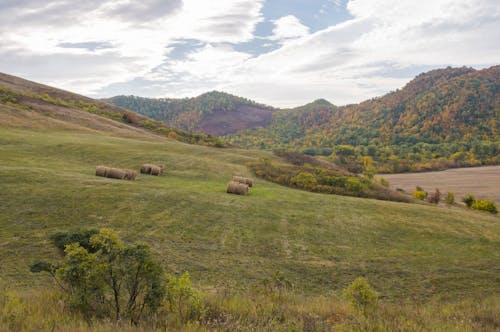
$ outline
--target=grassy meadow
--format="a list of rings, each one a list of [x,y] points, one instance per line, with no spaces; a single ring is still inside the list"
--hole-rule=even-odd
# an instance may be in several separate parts
[[[256,179],[249,196],[227,195],[225,185],[233,174],[251,176],[245,164],[261,157],[278,158],[269,152],[202,147],[165,139],[135,139],[72,131],[0,127],[0,289],[27,299],[44,289],[55,289],[50,277],[29,273],[29,264],[36,259],[59,260],[60,256],[48,236],[62,230],[109,227],[117,231],[124,240],[147,242],[167,270],[178,275],[188,270],[195,287],[210,295],[227,284],[244,293],[268,277],[281,272],[292,284],[287,312],[319,311],[315,307],[339,308],[340,313],[350,311],[338,300],[333,304],[323,298],[329,294],[338,299],[341,291],[357,277],[364,276],[380,295],[381,302],[395,315],[426,315],[432,316],[435,323],[440,321],[439,310],[434,312],[431,303],[458,311],[461,303],[484,303],[489,327],[499,328],[500,260],[500,219],[489,214],[457,208],[436,207],[424,204],[410,204],[305,192]],[[143,162],[162,162],[167,166],[163,177],[141,176],[135,181],[122,181],[94,176],[96,165],[138,169]],[[71,330],[84,330],[72,322]],[[458,321],[449,326],[460,326]]]

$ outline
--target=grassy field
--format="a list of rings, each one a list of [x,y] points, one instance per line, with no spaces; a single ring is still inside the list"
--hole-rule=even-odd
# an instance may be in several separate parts
[[[11,289],[27,289],[44,287],[51,284],[50,280],[30,273],[27,266],[35,259],[59,259],[58,254],[47,237],[56,231],[93,227],[112,227],[126,240],[140,240],[149,243],[166,268],[173,273],[190,272],[195,285],[208,291],[224,283],[231,283],[241,288],[248,287],[277,272],[282,272],[293,284],[295,294],[316,295],[342,289],[358,276],[365,276],[385,301],[411,301],[424,302],[430,299],[478,299],[500,293],[500,219],[484,213],[418,204],[408,204],[311,193],[292,189],[256,179],[250,195],[246,197],[225,194],[225,185],[233,174],[250,175],[244,163],[263,157],[278,158],[264,152],[201,147],[168,140],[143,140],[107,136],[78,132],[1,127],[0,133],[0,283]],[[164,162],[168,167],[162,177],[141,176],[135,181],[123,181],[94,177],[95,165],[105,165],[138,169],[143,162]]]
[[[451,169],[443,171],[435,172],[395,174],[385,174],[380,176],[388,180],[392,189],[401,188],[410,193],[418,186],[429,192],[433,192],[437,187],[442,193],[450,192],[454,192],[458,201],[464,196],[469,193],[474,195],[478,198],[494,200],[500,206],[500,166],[487,166],[483,167]]]

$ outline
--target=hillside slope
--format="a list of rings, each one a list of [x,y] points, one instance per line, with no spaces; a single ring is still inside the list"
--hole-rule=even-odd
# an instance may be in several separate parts
[[[277,157],[265,152],[228,149],[215,149],[163,139],[155,141],[56,130],[48,128],[36,129],[7,128],[2,126],[0,130],[0,182],[2,186],[0,193],[0,245],[1,282],[18,287],[29,287],[36,279],[28,270],[28,264],[35,259],[57,259],[58,253],[48,240],[50,234],[62,230],[95,227],[110,227],[117,230],[126,240],[139,240],[149,242],[168,270],[174,273],[190,272],[197,284],[209,288],[224,282],[234,283],[239,287],[255,283],[277,272],[283,272],[299,293],[320,294],[343,288],[357,276],[364,275],[384,297],[389,300],[414,299],[420,301],[436,296],[451,298],[478,298],[498,291],[498,264],[500,249],[500,224],[497,217],[477,212],[414,204],[408,204],[312,193],[292,189],[257,179],[249,196],[226,195],[225,185],[233,174],[251,176],[245,164],[263,157],[278,161]],[[160,177],[142,176],[134,182],[94,177],[95,164],[137,169],[146,161],[166,163],[166,174]]]
[[[118,96],[105,100],[111,103],[157,120],[164,121],[170,126],[185,130],[214,135],[222,135],[231,134],[239,131],[268,125],[272,115],[272,108],[247,99],[220,92],[214,91],[192,98],[177,99],[167,98],[156,99],[131,96]]]
[[[141,116],[117,106],[76,94],[9,75],[0,73],[0,124],[7,126],[81,130],[86,131],[94,131],[128,137],[148,137],[153,139],[159,136],[168,136],[184,142],[215,146],[225,145],[221,139],[204,135],[188,133],[181,130],[167,127],[163,123]]]

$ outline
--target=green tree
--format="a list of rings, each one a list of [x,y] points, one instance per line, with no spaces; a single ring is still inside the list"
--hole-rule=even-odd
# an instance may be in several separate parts
[[[101,229],[98,233],[91,236],[89,242],[89,248],[85,248],[78,242],[70,243],[65,245],[63,260],[57,264],[52,264],[44,262],[35,262],[31,267],[32,272],[49,272],[56,280],[66,295],[72,308],[79,311],[88,319],[92,317],[108,317],[116,320],[127,319],[133,324],[137,324],[144,316],[154,314],[160,307],[165,294],[165,281],[163,277],[163,269],[155,260],[148,246],[144,244],[124,244],[115,232],[110,229]],[[85,232],[77,236],[71,237],[86,241]]]

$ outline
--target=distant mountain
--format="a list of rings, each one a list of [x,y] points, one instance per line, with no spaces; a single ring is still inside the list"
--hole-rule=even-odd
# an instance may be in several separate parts
[[[464,165],[475,165],[483,163],[500,163],[499,158],[494,155],[500,147],[498,145],[500,129],[500,65],[481,70],[475,70],[471,68],[450,68],[435,70],[419,75],[400,90],[357,104],[338,107],[321,100],[290,110],[275,111],[268,127],[243,132],[233,136],[232,143],[245,147],[276,148],[304,151],[311,153],[329,154],[339,145],[349,145],[358,147],[360,155],[367,155],[362,149],[369,147],[380,151],[379,147],[391,147],[384,153],[388,156],[383,157],[372,152],[373,157],[388,160],[391,154],[405,160],[406,164],[387,168],[386,171],[411,170],[407,164],[430,161],[444,156],[448,158],[454,153],[476,151],[474,156],[467,156],[468,160]],[[409,156],[408,147],[419,144],[439,145],[439,149],[419,160],[413,155],[414,161]],[[422,156],[421,146],[417,146],[412,153]],[[478,147],[474,142],[488,142],[487,147],[482,145]],[[437,167],[427,165],[420,170]]]
[[[174,99],[166,98],[155,99],[132,96],[117,96],[106,100],[106,101],[160,121],[164,121],[170,126],[185,130],[215,135],[228,135],[243,130],[268,125],[271,119],[273,108],[247,99],[222,92],[212,91],[193,98]]]

